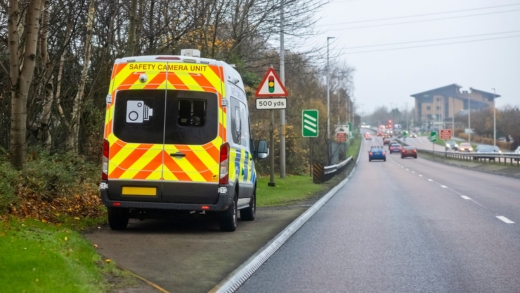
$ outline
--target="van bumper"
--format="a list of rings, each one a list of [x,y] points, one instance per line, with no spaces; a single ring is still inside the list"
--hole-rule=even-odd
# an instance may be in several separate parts
[[[231,185],[227,186],[220,186],[216,203],[209,204],[195,203],[186,203],[154,202],[138,201],[125,199],[117,200],[113,200],[109,198],[108,189],[100,189],[100,193],[103,204],[108,207],[126,208],[133,209],[147,209],[170,210],[197,211],[223,211],[227,209],[233,200],[234,192],[234,187]]]

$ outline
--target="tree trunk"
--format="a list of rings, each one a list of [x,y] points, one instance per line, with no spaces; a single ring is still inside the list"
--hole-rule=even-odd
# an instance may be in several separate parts
[[[49,121],[50,121],[52,105],[54,100],[53,89],[53,79],[52,72],[54,67],[50,62],[47,48],[48,46],[48,34],[50,1],[46,0],[44,4],[42,26],[40,38],[40,48],[41,60],[44,73],[43,83],[44,85],[44,101],[42,111],[42,113],[38,135],[38,139],[45,149],[49,149],[51,145],[52,140],[49,129]]]
[[[11,127],[10,131],[11,135],[10,147],[11,161],[14,167],[20,170],[23,169],[26,153],[26,143],[25,139],[26,133],[27,105],[27,98],[30,86],[33,78],[36,61],[36,50],[38,42],[39,20],[41,13],[41,0],[33,0],[29,2],[25,22],[24,37],[25,35],[25,45],[23,55],[23,62],[20,69],[18,48],[19,42],[19,37],[17,27],[21,12],[20,12],[17,0],[10,0],[9,10],[8,31],[10,62],[11,100]]]
[[[126,56],[134,56],[135,45],[136,33],[136,28],[137,16],[136,18],[137,10],[137,0],[131,0],[131,4],[129,14],[130,15],[129,26],[128,41],[127,45]]]
[[[61,92],[61,87],[62,81],[63,71],[65,60],[66,48],[66,44],[68,43],[71,36],[72,28],[72,24],[70,18],[67,22],[66,32],[66,36],[64,40],[63,49],[60,59],[59,63],[57,81],[57,87],[55,97],[56,95],[56,101],[58,112],[63,122],[67,128],[67,130],[71,128],[70,124],[64,114],[63,108],[61,106],[61,98],[60,100]]]
[[[81,105],[83,101],[84,90],[86,82],[88,71],[91,55],[91,43],[94,14],[95,12],[95,0],[90,0],[87,24],[86,27],[85,46],[84,65],[81,75],[77,93],[73,103],[71,122],[71,127],[70,132],[68,137],[67,148],[71,151],[76,154],[79,152],[79,130],[81,114]]]

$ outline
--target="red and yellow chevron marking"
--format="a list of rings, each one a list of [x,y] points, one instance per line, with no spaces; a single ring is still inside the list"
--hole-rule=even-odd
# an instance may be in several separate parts
[[[112,94],[112,103],[107,104],[106,112],[105,137],[109,142],[110,146],[109,179],[146,180],[175,180],[197,182],[218,182],[220,146],[226,139],[226,109],[222,105],[222,99],[225,95],[225,87],[222,81],[223,73],[223,68],[218,66],[210,65],[158,62],[142,62],[120,63],[114,65],[112,74],[109,94]],[[212,92],[218,94],[219,104],[219,136],[213,141],[202,146],[147,144],[126,143],[115,136],[112,129],[114,110],[113,104],[117,98],[116,94],[118,90],[141,90],[143,89],[168,89]],[[186,157],[171,157],[170,153],[183,152]],[[147,75],[147,81],[143,83],[139,79],[142,73]]]

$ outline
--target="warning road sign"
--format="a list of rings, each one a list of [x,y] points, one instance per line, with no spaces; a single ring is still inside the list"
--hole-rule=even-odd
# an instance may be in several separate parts
[[[269,68],[258,88],[255,95],[258,97],[286,97],[288,94],[284,86],[276,73],[273,68]]]

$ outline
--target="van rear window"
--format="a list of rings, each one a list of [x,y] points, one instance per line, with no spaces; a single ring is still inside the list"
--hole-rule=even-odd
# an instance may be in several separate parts
[[[218,119],[218,96],[214,93],[190,91],[162,90],[129,90],[127,91],[119,91],[116,96],[114,114],[114,134],[123,141],[134,143],[159,143],[199,145],[207,143],[216,138],[219,126]]]

